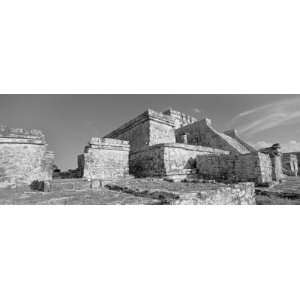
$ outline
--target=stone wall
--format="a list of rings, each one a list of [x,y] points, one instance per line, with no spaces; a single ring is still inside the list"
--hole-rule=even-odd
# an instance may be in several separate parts
[[[282,156],[282,164],[283,172],[285,175],[292,176],[298,176],[298,160],[297,155],[289,153],[283,153]]]
[[[122,140],[129,141],[132,153],[144,149],[145,147],[161,143],[171,143],[175,142],[174,120],[170,117],[156,112],[152,110],[148,110],[131,121],[130,121],[120,127],[112,132],[106,135],[105,138],[119,139]]]
[[[238,182],[245,182],[250,181],[259,184],[267,183],[272,181],[272,163],[269,155],[257,152],[256,153],[252,153],[240,155],[214,155],[198,156],[196,160],[197,162],[197,169],[198,173],[205,178],[214,179],[219,181]]]
[[[164,115],[167,115],[173,118],[175,122],[175,128],[179,128],[193,123],[197,121],[197,119],[193,117],[180,112],[172,109],[169,109],[163,112]]]
[[[296,156],[297,157],[298,165],[298,170],[300,170],[300,152],[291,152],[288,154],[292,154]]]
[[[134,196],[147,198],[153,200],[152,204],[185,205],[255,205],[255,187],[254,183],[223,184],[223,183],[196,183],[191,184],[187,182],[173,182],[152,178],[150,179],[139,179],[121,180],[114,183],[106,185],[108,189],[130,194]]]
[[[284,176],[282,166],[282,160],[281,156],[272,156],[271,154],[272,168],[272,173],[273,181],[278,181],[282,180]]]
[[[150,146],[163,143],[175,143],[176,141],[174,128],[168,123],[164,123],[158,122],[155,120],[151,120],[149,123],[149,146]]]
[[[219,132],[213,128],[211,124],[211,120],[208,119],[204,119],[188,125],[187,126],[176,129],[175,133],[176,135],[176,141],[179,142],[182,140],[182,135],[187,133],[188,144],[196,145],[200,145],[213,148],[220,149],[234,153],[239,154],[244,154],[249,153],[249,150],[235,139],[223,133]]]
[[[146,149],[136,152],[130,153],[129,160],[129,170],[130,174],[139,177],[163,177],[166,173],[164,163],[164,145],[154,145],[156,146],[151,146]]]
[[[16,129],[0,126],[0,188],[19,186],[20,185],[30,185],[34,180],[47,181],[52,179],[52,166],[54,162],[54,153],[47,150],[47,146],[45,137],[41,131],[35,130]]]
[[[185,175],[187,170],[196,169],[196,157],[209,154],[230,154],[228,152],[221,150],[205,147],[192,145],[188,145],[176,143],[167,143],[165,144],[160,144],[149,147],[141,151],[130,154],[130,173],[139,177],[153,177],[157,176],[161,177],[173,175]]]
[[[83,178],[89,179],[89,180],[93,179],[110,180],[116,179],[127,176],[129,172],[128,162],[129,160],[129,152],[130,148],[128,142],[120,140],[103,138],[92,138],[85,150],[84,154],[78,155],[78,167]]]
[[[272,165],[272,175],[273,181],[278,181],[282,180],[284,176],[283,172],[282,163],[282,158],[281,147],[279,143],[275,143],[277,144],[273,144],[271,147],[260,149],[259,151],[261,152],[269,155],[271,159]]]

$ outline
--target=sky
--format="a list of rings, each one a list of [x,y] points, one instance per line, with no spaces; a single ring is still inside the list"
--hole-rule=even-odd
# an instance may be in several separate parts
[[[172,108],[200,119],[207,118],[211,119],[214,127],[220,131],[235,128],[239,131],[241,137],[257,148],[266,147],[278,142],[282,145],[284,151],[300,151],[300,95],[150,95],[89,95],[0,95],[0,124],[15,128],[28,128],[41,129],[46,135],[49,150],[56,152],[56,163],[60,169],[64,170],[77,167],[77,155],[83,152],[84,147],[93,135],[101,137],[110,132],[149,108],[158,111],[162,111],[168,108]]]

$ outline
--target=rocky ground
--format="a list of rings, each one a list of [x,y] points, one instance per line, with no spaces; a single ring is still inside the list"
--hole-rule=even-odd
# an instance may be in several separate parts
[[[96,191],[89,190],[75,191],[55,191],[46,193],[20,189],[0,189],[0,204],[11,204],[20,205],[33,204],[48,205],[48,204],[57,205],[113,205],[117,204],[122,205],[152,205],[171,204],[172,200],[180,199],[183,196],[192,193],[196,193],[200,190],[207,190],[212,191],[221,185],[213,183],[195,183],[191,182],[183,183],[172,183],[161,180],[155,180],[149,179],[145,180],[137,179],[128,181],[121,181],[116,184],[111,184]],[[282,183],[270,188],[256,188],[256,204],[261,205],[291,205],[300,204],[300,178],[290,177]]]
[[[13,190],[0,190],[0,204],[6,204],[25,205],[29,204],[50,205],[110,205],[120,204],[118,205],[128,204],[126,205],[135,204],[156,204],[153,199],[149,199],[142,197],[135,197],[135,196],[119,192],[107,190],[108,189],[102,189],[98,191],[59,191],[46,193],[42,192],[37,192],[21,191],[17,192]]]
[[[288,177],[281,183],[274,186],[270,188],[256,188],[256,203],[259,205],[300,205],[300,177]]]

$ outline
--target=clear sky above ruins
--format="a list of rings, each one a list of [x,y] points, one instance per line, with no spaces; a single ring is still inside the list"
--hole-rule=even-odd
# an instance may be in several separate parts
[[[160,111],[170,107],[201,119],[205,117],[211,118],[215,127],[222,131],[232,128],[237,128],[243,138],[256,146],[263,147],[276,142],[280,142],[286,151],[300,151],[300,96],[290,95],[0,95],[0,123],[12,127],[41,129],[46,133],[49,149],[56,152],[56,162],[61,169],[76,168],[77,155],[82,152],[90,137],[95,136],[102,136],[138,115],[148,108]]]

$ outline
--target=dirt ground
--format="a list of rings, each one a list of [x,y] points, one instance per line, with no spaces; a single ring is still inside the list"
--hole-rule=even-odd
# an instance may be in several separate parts
[[[13,190],[0,190],[0,205],[6,204],[11,205],[31,205],[35,204],[42,205],[108,205],[113,205],[120,204],[118,205],[143,204],[157,204],[153,203],[153,199],[149,199],[126,194],[105,189],[97,191],[81,191],[59,192],[50,192],[50,193],[21,191],[17,192]]]

